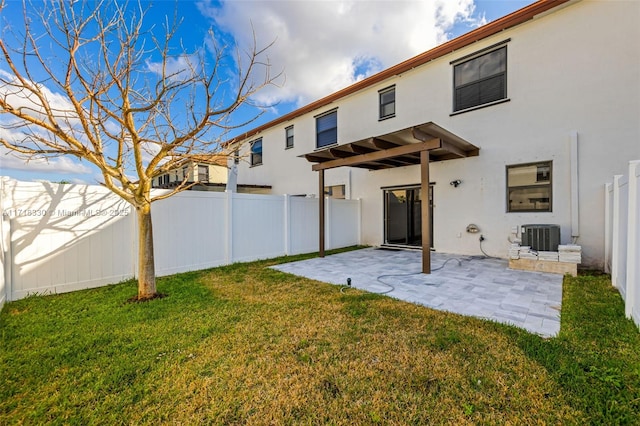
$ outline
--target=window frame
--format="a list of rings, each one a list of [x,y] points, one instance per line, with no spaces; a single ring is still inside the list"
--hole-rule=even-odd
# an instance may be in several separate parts
[[[338,118],[337,114],[338,110],[336,108],[331,110],[315,116],[316,126],[316,131],[315,129],[316,137],[316,150],[323,149],[327,147],[337,145],[338,143]],[[328,143],[324,143],[321,145],[319,145],[319,141],[321,132],[319,130],[319,121],[324,118],[328,117],[334,115],[335,115],[335,127],[331,127],[324,130],[322,132],[323,135],[331,132],[335,132],[335,139]]]
[[[294,127],[295,126],[291,125],[285,128],[285,149],[290,149],[294,147]]]
[[[396,115],[396,86],[392,85],[378,91],[378,108],[379,116],[378,120],[380,121],[395,117]],[[383,96],[393,92],[393,101],[389,102],[383,102]],[[386,106],[391,105],[389,104],[393,104],[393,112],[385,114],[384,111]]]
[[[204,164],[198,164],[197,167],[198,182],[201,183],[209,183],[209,166]]]
[[[501,42],[485,48],[451,62],[452,68],[452,115],[456,115],[462,113],[498,104],[509,101],[508,92],[508,53],[507,44],[510,39]],[[492,74],[488,76],[479,77],[473,81],[458,85],[456,82],[457,71],[458,67],[481,58],[495,53],[504,49],[504,70]],[[488,101],[476,103],[472,105],[462,107],[458,107],[458,91],[462,88],[466,88],[486,82],[499,76],[501,76],[503,92],[500,98],[493,99]]]
[[[258,138],[250,142],[250,167],[258,166],[263,164],[263,149],[262,138]],[[260,145],[260,153],[254,151],[254,147],[258,144]],[[259,155],[259,160],[257,159]]]
[[[505,175],[506,179],[505,183],[506,191],[506,213],[553,213],[553,160],[547,160],[545,161],[540,161],[525,163],[506,165],[505,170]],[[547,188],[549,197],[548,198],[548,209],[527,209],[511,210],[511,195],[514,190],[519,189]],[[516,186],[510,186],[509,177],[509,173],[510,169],[523,168],[533,166],[542,167],[540,166],[548,167],[548,176],[547,183],[543,184],[524,185]],[[536,169],[536,183],[541,181],[539,180],[540,171]]]

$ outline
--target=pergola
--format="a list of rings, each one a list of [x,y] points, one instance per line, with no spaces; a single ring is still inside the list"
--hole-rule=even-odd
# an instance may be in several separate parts
[[[324,189],[324,170],[345,166],[375,170],[421,164],[421,187],[422,255],[422,272],[428,275],[431,271],[430,260],[430,212],[428,206],[429,162],[479,156],[479,148],[432,122],[422,124],[386,134],[318,150],[305,155],[306,159],[314,164],[311,169],[319,172],[319,257],[325,257],[325,212]]]

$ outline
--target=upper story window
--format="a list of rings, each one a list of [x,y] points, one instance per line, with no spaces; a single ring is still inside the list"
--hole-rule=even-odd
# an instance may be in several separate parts
[[[158,177],[157,186],[161,186],[170,184],[169,179],[169,174],[165,174]]]
[[[292,126],[288,126],[290,127],[285,128],[285,147],[286,149],[293,148],[294,144],[294,127]]]
[[[233,163],[235,164],[239,164],[240,160],[240,154],[239,149],[235,149],[233,153]]]
[[[507,212],[552,212],[551,196],[552,184],[551,168],[552,162],[544,162],[507,166]]]
[[[337,143],[337,109],[316,117],[316,148],[321,148],[327,146],[332,145]]]
[[[209,166],[207,165],[198,165],[198,182],[205,183],[209,183]]]
[[[454,64],[454,112],[479,106],[506,99],[507,93],[506,85],[507,81],[507,49],[505,45],[501,47],[475,56],[463,62]]]
[[[250,162],[251,166],[262,165],[262,138],[261,138],[250,142]]]
[[[395,86],[392,86],[379,91],[379,119],[381,120],[395,116]]]

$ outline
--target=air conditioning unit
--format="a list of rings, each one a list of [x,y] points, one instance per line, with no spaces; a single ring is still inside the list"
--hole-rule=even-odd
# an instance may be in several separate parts
[[[560,228],[558,225],[538,224],[531,224],[527,225],[522,225],[522,246],[530,246],[532,250],[541,251],[558,251],[558,246],[560,243]]]

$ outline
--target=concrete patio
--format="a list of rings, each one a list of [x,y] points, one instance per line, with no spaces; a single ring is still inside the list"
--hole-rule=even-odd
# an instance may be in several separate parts
[[[510,270],[507,260],[437,253],[431,253],[432,274],[428,275],[421,274],[421,252],[412,250],[395,250],[368,248],[355,251],[274,266],[277,270],[337,285],[345,285],[350,277],[352,287],[386,295],[439,310],[488,319],[517,326],[544,337],[556,336],[560,329],[560,316],[563,276],[555,274]]]

